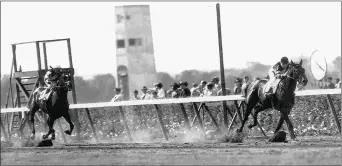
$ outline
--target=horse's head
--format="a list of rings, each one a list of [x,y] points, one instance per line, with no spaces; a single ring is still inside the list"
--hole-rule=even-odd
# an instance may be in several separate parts
[[[53,82],[53,88],[51,88],[55,91],[59,91],[62,90],[66,91],[70,91],[72,87],[71,82],[71,71],[69,69],[55,68],[51,70],[51,76],[50,81]]]
[[[296,80],[300,85],[305,86],[307,85],[308,81],[308,80],[305,74],[305,70],[302,65],[302,58],[300,62],[300,63],[297,64],[295,63],[291,60],[290,64],[290,68],[288,73],[287,75],[292,78]]]

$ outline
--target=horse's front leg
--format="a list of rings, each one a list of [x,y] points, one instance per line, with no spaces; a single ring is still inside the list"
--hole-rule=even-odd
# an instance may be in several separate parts
[[[47,121],[49,129],[48,133],[42,136],[44,137],[41,138],[45,139],[48,138],[51,133],[52,135],[51,139],[54,140],[55,138],[55,129],[54,131],[53,126],[55,119],[55,118],[49,115],[49,117]]]
[[[36,106],[32,108],[31,109],[28,114],[30,115],[28,115],[29,121],[28,120],[29,124],[30,125],[32,126],[32,130],[31,133],[32,131],[30,138],[33,139],[35,138],[35,129],[34,120],[34,116],[37,110],[38,110]]]

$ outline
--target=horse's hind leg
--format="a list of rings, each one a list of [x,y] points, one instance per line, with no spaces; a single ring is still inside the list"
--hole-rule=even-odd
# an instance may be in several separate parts
[[[74,125],[71,120],[69,113],[67,113],[64,115],[63,116],[68,123],[69,123],[70,129],[65,131],[64,132],[69,135],[71,135],[72,132],[74,128]]]
[[[278,122],[277,126],[274,132],[275,133],[279,132],[279,131],[281,128],[284,122],[284,119],[282,114],[281,113],[280,118]]]
[[[47,121],[49,129],[48,133],[42,136],[44,137],[41,138],[45,139],[48,138],[48,137],[51,133],[52,135],[51,139],[54,140],[55,138],[55,130],[53,128],[54,121],[56,120],[55,118],[49,115],[49,117]]]
[[[265,110],[262,105],[257,105],[254,109],[255,111],[253,117],[253,124],[248,125],[249,130],[250,129],[256,126],[257,124],[257,119],[258,113],[264,110]]]
[[[254,108],[258,101],[259,100],[257,95],[257,91],[253,91],[250,97],[248,97],[247,106],[247,107],[246,111],[244,115],[244,118],[241,125],[239,129],[237,129],[237,132],[242,132],[244,126],[246,121],[248,120],[248,116],[249,116],[253,108]]]

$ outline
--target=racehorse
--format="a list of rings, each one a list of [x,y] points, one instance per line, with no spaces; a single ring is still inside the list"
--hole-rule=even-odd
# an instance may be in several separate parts
[[[268,80],[257,80],[252,82],[249,86],[247,90],[246,102],[247,106],[243,121],[239,129],[237,129],[237,132],[242,132],[244,125],[248,118],[253,108],[254,108],[253,124],[248,125],[249,129],[257,125],[257,117],[258,113],[267,109],[273,109],[278,111],[282,114],[280,118],[274,133],[278,132],[285,121],[290,134],[291,139],[295,141],[299,140],[294,136],[293,126],[289,118],[289,114],[295,103],[295,91],[297,83],[305,87],[308,81],[305,74],[305,70],[302,66],[302,59],[298,65],[291,60],[290,66],[288,70],[277,86],[276,90],[274,95],[270,97],[265,97],[263,90]]]
[[[60,117],[64,117],[69,124],[70,128],[69,130],[63,131],[70,136],[73,130],[74,126],[71,120],[69,112],[69,103],[67,97],[68,91],[72,90],[70,82],[71,78],[70,70],[66,69],[55,68],[51,68],[51,77],[48,78],[50,82],[52,82],[51,90],[51,94],[49,96],[46,101],[39,100],[40,95],[45,88],[41,87],[36,89],[29,100],[28,104],[29,112],[28,111],[29,122],[32,127],[31,139],[35,139],[35,134],[34,117],[35,113],[40,109],[44,113],[48,114],[47,125],[48,123],[49,130],[47,134],[43,135],[43,139],[47,139],[51,133],[51,140],[55,140],[55,131],[53,128],[54,121]],[[46,107],[44,107],[43,102],[46,102]]]

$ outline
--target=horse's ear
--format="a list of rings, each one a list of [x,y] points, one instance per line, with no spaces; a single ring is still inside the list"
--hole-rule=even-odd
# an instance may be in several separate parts
[[[299,64],[300,65],[302,65],[302,58]]]
[[[291,61],[290,63],[293,65],[294,64],[292,60]]]

